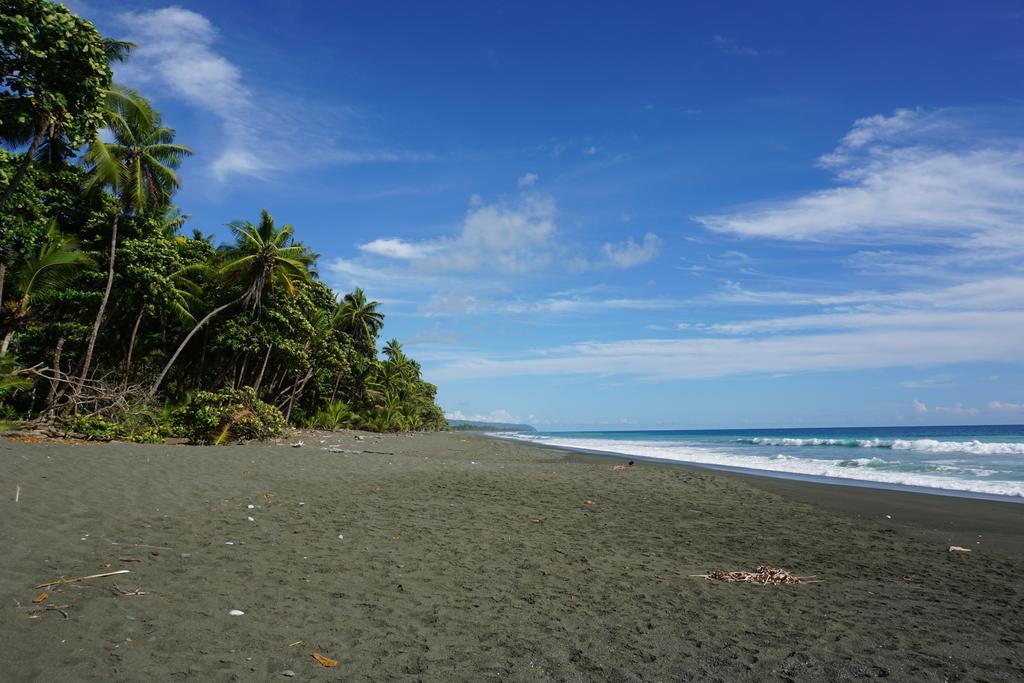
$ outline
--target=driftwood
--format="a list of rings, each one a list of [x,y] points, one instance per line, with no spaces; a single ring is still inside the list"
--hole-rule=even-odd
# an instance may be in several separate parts
[[[117,571],[102,573],[67,579],[63,577],[53,581],[37,585],[35,588],[47,588],[53,586],[61,586],[66,584],[75,583],[88,580],[130,573],[130,570],[117,570]]]
[[[762,585],[774,585],[812,583],[819,582],[814,580],[815,576],[796,576],[786,570],[766,565],[757,567],[754,572],[746,571],[730,571],[716,570],[706,574],[698,574],[690,576],[728,583],[754,583]]]

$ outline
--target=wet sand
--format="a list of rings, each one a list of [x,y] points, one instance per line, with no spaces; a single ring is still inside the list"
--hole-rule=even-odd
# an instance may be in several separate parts
[[[896,680],[1024,680],[1024,505],[762,479],[689,468],[640,464],[628,472],[611,472],[611,460],[462,434],[369,436],[304,434],[302,448],[270,444],[202,448],[170,445],[0,443],[0,540],[4,553],[0,583],[0,677],[4,680],[286,680],[285,670],[304,680],[834,680],[886,676]],[[780,587],[714,583],[689,575],[773,564],[822,582]],[[53,609],[30,618],[36,583],[122,569],[131,574],[54,587],[42,605],[66,605],[67,619]],[[339,662],[326,669],[310,656],[316,651]],[[971,554],[947,553],[950,544],[970,547]]]

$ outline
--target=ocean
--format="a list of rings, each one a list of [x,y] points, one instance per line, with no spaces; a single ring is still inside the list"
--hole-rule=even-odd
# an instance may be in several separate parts
[[[579,450],[604,452],[644,459],[687,463],[772,476],[876,487],[919,490],[976,497],[996,497],[1024,502],[1024,425],[1007,426],[897,427],[768,429],[674,431],[613,431],[502,433],[498,436]]]

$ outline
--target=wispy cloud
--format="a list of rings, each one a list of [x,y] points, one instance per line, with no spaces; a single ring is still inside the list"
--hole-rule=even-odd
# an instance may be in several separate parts
[[[445,417],[450,420],[464,420],[480,422],[517,423],[521,422],[519,417],[504,409],[493,410],[486,414],[474,414],[466,415],[460,410],[455,410],[450,412],[446,412]]]
[[[915,389],[924,389],[947,388],[955,386],[952,375],[946,374],[912,380],[906,380],[899,383],[900,387]]]
[[[711,42],[721,50],[726,53],[739,56],[750,57],[760,56],[762,52],[749,46],[743,45],[731,38],[716,33],[712,38]]]
[[[743,207],[731,212],[700,216],[694,219],[711,230],[742,236],[801,241],[826,240],[851,244],[898,245],[927,244],[957,251],[962,256],[986,260],[1019,257],[1024,251],[1024,204],[1019,200],[1024,192],[1024,146],[1020,141],[982,134],[967,127],[951,114],[901,110],[888,117],[876,116],[858,120],[836,149],[822,158],[822,164],[836,172],[837,186],[788,200]]]
[[[423,307],[421,311],[432,316],[455,315],[487,315],[491,314],[514,315],[567,315],[606,314],[613,311],[664,311],[678,309],[686,304],[682,301],[658,298],[593,298],[554,296],[532,299],[515,298],[509,299],[472,292],[456,290],[436,293]]]
[[[429,160],[431,155],[384,149],[352,150],[321,134],[324,127],[296,117],[305,109],[279,92],[259,93],[246,83],[243,70],[217,50],[220,32],[207,17],[197,12],[175,6],[155,10],[123,12],[116,19],[126,32],[126,37],[137,44],[128,63],[117,67],[118,80],[142,88],[151,85],[160,86],[161,92],[217,118],[223,127],[223,146],[209,164],[210,173],[220,181],[236,175],[261,178],[305,164],[356,164],[361,163]],[[258,105],[261,100],[274,101],[274,110]],[[336,127],[343,114],[335,112],[332,123]],[[310,130],[319,130],[314,141]]]
[[[989,402],[987,407],[991,410],[1000,412],[1011,413],[1024,413],[1024,404],[995,401]]]
[[[953,323],[920,329],[912,325],[877,330],[861,329],[824,334],[800,334],[754,338],[723,337],[671,339],[640,339],[611,342],[584,342],[511,357],[482,355],[465,357],[444,363],[430,370],[430,377],[440,380],[527,375],[626,375],[649,381],[724,377],[736,375],[938,366],[947,364],[986,361],[1018,363],[1024,361],[1024,348],[1016,341],[1024,336],[1024,312],[995,312],[968,328]]]

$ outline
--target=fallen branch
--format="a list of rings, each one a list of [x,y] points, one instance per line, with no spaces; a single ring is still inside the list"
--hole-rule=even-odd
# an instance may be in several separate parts
[[[730,571],[716,570],[706,574],[697,574],[689,576],[729,583],[754,583],[762,585],[774,585],[812,583],[818,582],[814,576],[796,576],[786,570],[766,565],[757,567],[754,572],[746,571]]]
[[[88,580],[123,574],[130,573],[130,570],[117,570],[117,571],[102,573],[67,579],[63,577],[56,580],[35,586],[36,589],[43,588],[47,588],[53,586],[61,586],[66,584],[75,583]]]

